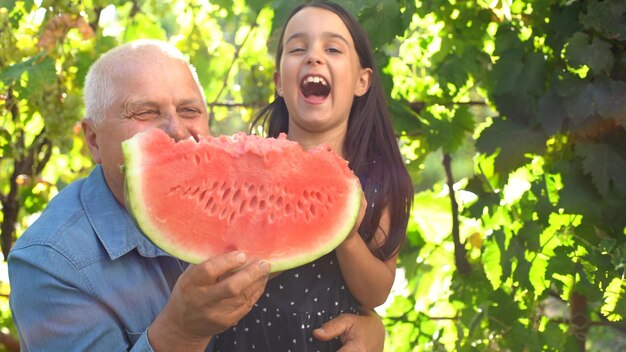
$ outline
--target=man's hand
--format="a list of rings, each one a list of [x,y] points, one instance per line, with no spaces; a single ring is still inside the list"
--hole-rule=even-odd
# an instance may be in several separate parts
[[[166,305],[149,329],[148,336],[150,343],[155,351],[183,350],[188,351],[203,351],[213,335],[217,334],[236,324],[243,316],[247,314],[263,292],[267,282],[269,267],[268,262],[254,261],[248,262],[245,253],[234,252],[214,257],[197,265],[192,265],[180,276]]]
[[[361,315],[347,314],[343,314],[327,322],[320,328],[314,330],[313,334],[315,338],[325,341],[331,340],[332,338],[339,337],[343,345],[339,352],[382,352],[384,347],[385,330],[380,317],[374,312],[370,310],[363,310]]]

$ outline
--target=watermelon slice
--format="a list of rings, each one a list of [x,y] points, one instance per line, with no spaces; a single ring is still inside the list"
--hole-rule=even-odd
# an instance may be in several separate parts
[[[241,250],[254,257],[270,261],[272,271],[279,271],[302,265],[318,258],[331,251],[345,239],[353,227],[358,216],[362,194],[359,180],[348,167],[347,162],[327,147],[318,147],[305,152],[298,143],[287,140],[285,134],[276,139],[251,136],[241,133],[231,136],[203,137],[196,141],[192,139],[176,142],[160,129],[150,129],[136,135],[122,144],[125,161],[126,206],[146,236],[167,253],[191,263],[198,263],[218,254],[233,250]]]

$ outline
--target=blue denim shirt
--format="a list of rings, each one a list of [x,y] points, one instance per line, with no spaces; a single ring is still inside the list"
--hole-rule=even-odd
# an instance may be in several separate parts
[[[11,288],[10,305],[19,334],[22,351],[153,351],[147,340],[147,329],[166,303],[177,279],[187,265],[168,255],[143,236],[127,212],[119,205],[106,185],[101,167],[97,166],[87,178],[73,183],[55,196],[41,215],[16,242],[8,257],[9,273]]]

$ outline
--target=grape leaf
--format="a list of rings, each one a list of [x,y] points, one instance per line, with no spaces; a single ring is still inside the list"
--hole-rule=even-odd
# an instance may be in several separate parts
[[[34,93],[38,92],[44,87],[55,83],[57,77],[54,58],[48,57],[28,68],[28,75],[29,79],[27,85],[24,89],[24,97],[27,97]]]
[[[518,123],[502,119],[495,119],[493,124],[484,130],[476,142],[477,149],[482,152],[490,154],[500,150],[494,165],[496,171],[507,173],[528,162],[528,158],[525,154],[539,153],[543,151],[545,147],[545,136],[540,132],[532,130]]]
[[[551,135],[555,134],[561,130],[564,122],[567,118],[568,114],[564,106],[562,98],[557,95],[554,91],[549,91],[539,99],[537,109],[538,107],[538,117],[541,124],[547,134]]]
[[[608,73],[612,67],[614,62],[613,55],[611,51],[611,44],[599,38],[594,36],[591,42],[588,34],[581,32],[576,32],[569,40],[566,45],[565,57],[569,64],[574,68],[578,68],[584,65],[588,66],[596,76],[602,73]]]
[[[587,29],[593,29],[609,39],[626,40],[626,21],[624,21],[626,14],[626,3],[622,0],[591,0],[588,5],[587,12],[582,14],[581,21]]]
[[[568,210],[572,214],[583,214],[590,222],[597,221],[601,218],[602,212],[602,208],[594,205],[603,203],[594,185],[590,182],[589,177],[583,174],[583,170],[579,170],[577,165],[564,162],[557,162],[555,165],[555,171],[561,174],[563,186],[559,193],[559,197],[558,206]]]
[[[390,42],[398,35],[402,34],[403,30],[402,25],[402,15],[399,4],[396,0],[381,0],[370,6],[366,7],[360,12],[358,17],[368,35],[373,48],[380,48],[385,44]]]
[[[575,153],[583,158],[583,166],[585,173],[590,174],[594,185],[600,194],[605,197],[610,193],[611,183],[620,182],[626,173],[626,162],[619,153],[615,152],[608,144],[602,143],[596,143],[584,142],[576,145]]]
[[[23,73],[31,69],[45,56],[45,52],[40,52],[35,55],[21,62],[12,65],[7,68],[2,70],[0,74],[0,81],[2,81],[6,84],[9,85],[16,80],[18,80]]]

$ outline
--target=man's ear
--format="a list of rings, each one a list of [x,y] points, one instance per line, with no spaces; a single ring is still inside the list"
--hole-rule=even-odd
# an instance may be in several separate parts
[[[273,73],[273,78],[276,89],[277,94],[282,97],[283,95],[282,86],[280,78],[280,73],[277,71]]]
[[[92,154],[92,158],[95,163],[101,163],[101,158],[98,145],[97,138],[97,133],[94,127],[92,122],[87,118],[81,119],[81,127],[84,134],[84,138],[91,153]]]
[[[370,68],[360,69],[360,75],[355,88],[355,96],[359,97],[364,95],[365,94],[366,94],[370,87],[371,83],[372,73],[372,69]]]

